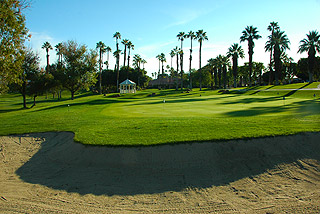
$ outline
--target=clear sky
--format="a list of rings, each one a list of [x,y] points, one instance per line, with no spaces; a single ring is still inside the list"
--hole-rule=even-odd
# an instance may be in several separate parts
[[[181,31],[187,32],[202,29],[206,32],[209,40],[203,43],[202,65],[206,64],[208,59],[213,58],[220,54],[224,55],[232,43],[240,43],[239,39],[246,26],[252,25],[257,28],[262,38],[255,42],[253,61],[263,62],[267,65],[270,54],[264,52],[264,46],[268,36],[267,26],[273,21],[278,22],[282,31],[285,31],[291,43],[288,55],[297,62],[301,56],[306,58],[306,54],[297,54],[300,39],[305,38],[307,33],[312,30],[320,31],[320,0],[271,0],[267,1],[249,0],[201,0],[197,1],[191,0],[164,0],[160,1],[148,0],[124,0],[120,1],[102,0],[33,0],[31,8],[25,11],[27,22],[27,26],[33,36],[28,44],[39,53],[41,60],[41,65],[45,66],[45,51],[40,48],[44,42],[48,41],[54,46],[58,43],[73,40],[86,45],[94,50],[97,42],[102,41],[114,51],[115,47],[115,40],[112,35],[117,31],[121,33],[123,39],[129,39],[135,46],[135,50],[130,55],[139,54],[148,62],[145,67],[149,74],[158,71],[158,63],[155,57],[162,52],[166,54],[167,62],[170,66],[170,59],[169,52],[176,46],[181,46],[176,36]],[[192,68],[199,68],[199,42],[194,41]],[[185,60],[184,70],[188,71],[188,63],[190,43],[190,39],[186,39],[184,43]],[[245,59],[240,61],[240,66],[248,60],[247,43],[241,43],[246,55]],[[57,59],[54,49],[49,56],[52,63]],[[111,53],[110,58],[110,68],[114,67],[114,60]],[[119,49],[124,49],[122,44]],[[124,63],[122,58],[119,63]]]

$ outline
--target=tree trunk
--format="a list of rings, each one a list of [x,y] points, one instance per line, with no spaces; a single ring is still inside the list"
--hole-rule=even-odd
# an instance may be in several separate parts
[[[214,78],[215,86],[216,88],[218,84],[217,75],[217,68],[215,68],[214,71]]]
[[[234,84],[234,88],[237,88],[237,82],[238,68],[238,59],[237,57],[233,57],[233,70]]]
[[[199,56],[199,77],[200,75],[199,79],[199,83],[200,91],[202,90],[202,80],[201,65],[201,54],[202,42],[200,41]]]
[[[269,85],[273,84],[272,83],[273,77],[272,79],[273,74],[272,65],[272,49],[271,47],[270,54],[270,66],[269,70],[270,68],[269,73]]]
[[[223,67],[219,67],[218,72],[218,79],[219,89],[221,89],[221,74],[222,70],[221,72],[222,68]]]
[[[226,71],[227,69],[225,65],[223,68],[223,81],[224,89],[226,89],[226,87],[227,83],[226,85],[227,81]]]
[[[253,56],[253,42],[248,41],[249,45],[248,50],[249,48],[248,54],[249,52],[249,87],[253,86],[252,85],[252,81],[251,83],[252,79],[251,81],[252,77],[251,79],[252,73],[252,62],[253,58],[252,60]]]
[[[279,85],[279,76],[281,68],[281,63],[280,54],[281,54],[279,49],[275,48],[274,50],[274,54],[275,70],[275,85]]]
[[[214,76],[213,75],[213,70],[212,69],[210,70],[211,76],[211,90],[215,89],[213,87]]]
[[[71,100],[74,100],[74,93],[76,92],[72,91],[71,92]]]
[[[102,79],[101,75],[102,69],[102,64],[101,66],[102,62],[102,50],[100,47],[100,54],[99,69],[99,94],[101,95],[102,94],[101,83]]]
[[[36,107],[36,99],[37,95],[34,95],[33,100],[33,105],[31,107],[32,109],[35,105]]]
[[[22,89],[23,103],[23,108],[27,109],[25,108],[27,108],[26,103],[26,81],[23,81],[22,85]]]
[[[126,47],[128,46],[125,45],[124,58],[124,67],[125,69],[126,56]]]
[[[313,70],[315,62],[315,50],[313,55],[313,53],[311,53],[308,57],[308,67],[309,79],[309,83],[312,83],[313,81]]]

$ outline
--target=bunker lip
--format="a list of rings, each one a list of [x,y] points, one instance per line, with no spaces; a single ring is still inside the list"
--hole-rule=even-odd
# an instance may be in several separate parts
[[[107,211],[99,209],[103,206],[111,206],[107,210],[111,211],[118,205],[123,209],[129,211],[133,208],[141,211],[161,212],[161,207],[172,206],[170,211],[185,212],[189,206],[189,212],[196,211],[195,204],[202,200],[202,204],[210,211],[216,206],[209,200],[218,200],[234,211],[247,212],[249,207],[262,207],[270,203],[275,205],[265,210],[270,211],[289,210],[293,207],[298,206],[295,199],[306,197],[303,203],[299,203],[299,207],[307,207],[316,212],[320,211],[316,204],[320,204],[320,194],[318,190],[320,186],[320,146],[319,142],[320,133],[302,133],[297,135],[233,140],[222,142],[179,144],[144,147],[117,147],[89,146],[74,142],[74,134],[70,132],[50,132],[0,137],[0,163],[1,167],[0,178],[0,195],[7,199],[7,210],[0,206],[0,211],[6,211],[13,212],[17,206],[13,198],[21,204],[20,210],[27,210],[41,207],[41,209],[32,211],[54,210],[48,206],[57,194],[74,201],[73,205],[64,203],[62,207],[78,210],[92,208],[91,212]],[[152,205],[141,204],[147,198],[156,202]],[[187,203],[178,203],[177,195],[181,198],[186,198]],[[287,202],[277,200],[284,195],[289,195]],[[97,207],[87,206],[94,200],[98,201]],[[25,202],[24,198],[28,198],[33,204]],[[132,205],[132,199],[138,203]],[[126,208],[120,205],[126,203]],[[120,199],[116,204],[115,199]],[[158,211],[154,208],[158,205]],[[36,188],[35,192],[30,189]],[[257,195],[253,197],[252,192]]]

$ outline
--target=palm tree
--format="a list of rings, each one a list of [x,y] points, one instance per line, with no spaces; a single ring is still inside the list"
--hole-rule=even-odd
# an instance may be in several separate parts
[[[316,52],[320,53],[320,36],[316,30],[314,31],[309,31],[309,34],[305,35],[308,37],[300,41],[300,45],[299,48],[298,53],[308,52],[308,65],[309,81],[310,83],[313,82],[313,78],[315,59]]]
[[[244,58],[244,52],[241,46],[238,45],[240,44],[235,43],[230,47],[229,48],[227,53],[227,57],[232,57],[233,67],[234,86],[235,89],[237,86],[238,67],[238,58]]]
[[[202,43],[203,41],[208,40],[208,38],[206,34],[207,33],[202,30],[198,30],[196,33],[196,38],[198,41],[200,45],[199,50],[199,64],[200,80],[199,78],[200,82],[200,92],[202,89],[202,80],[201,65],[201,57]]]
[[[174,51],[176,56],[177,56],[176,60],[177,68],[177,72],[176,70],[177,74],[179,70],[179,54],[180,48],[177,47],[177,46],[173,49]]]
[[[63,51],[63,44],[62,43],[58,43],[55,47],[57,52],[58,58],[58,62],[61,63],[62,63]]]
[[[124,65],[123,66],[125,67],[126,60],[126,56],[127,46],[129,42],[129,40],[127,39],[123,39],[121,43],[125,46],[124,53]]]
[[[256,39],[256,40],[262,37],[259,35],[258,34],[257,28],[252,26],[247,26],[243,32],[242,31],[242,35],[240,38],[240,42],[243,42],[248,41],[248,45],[249,63],[249,84],[250,88],[252,84],[251,80],[252,70],[252,63],[253,49],[255,45],[253,40]]]
[[[185,32],[179,32],[179,34],[177,36],[178,40],[182,41],[181,42],[181,50],[179,54],[180,54],[180,60],[181,76],[181,91],[183,88],[183,83],[182,79],[183,73],[183,42],[186,37],[186,36]]]
[[[128,49],[128,63],[127,61],[128,67],[130,67],[130,50],[134,50],[134,46],[130,40],[127,45]]]
[[[143,69],[145,69],[145,64],[148,62],[144,59],[142,59],[141,62],[143,65]]]
[[[117,54],[116,58],[116,62],[117,78],[117,92],[119,92],[119,66],[120,56],[121,50],[119,53],[119,46],[118,39],[121,39],[121,34],[118,32],[116,32],[113,36],[116,40],[116,49],[115,53]]]
[[[280,28],[278,24],[278,22],[271,22],[269,26],[267,28],[268,31],[271,31],[271,36],[273,36],[274,32],[280,30]],[[269,71],[270,69],[269,74],[269,85],[271,84],[273,75],[272,64],[272,60],[273,48],[271,45],[270,50],[270,61],[269,68],[270,66]]]
[[[187,34],[187,38],[190,38],[191,46],[190,45],[190,50],[189,65],[189,71],[191,71],[192,56],[192,41],[196,39],[196,36],[194,32],[192,31],[191,31]]]
[[[159,60],[161,61],[162,65],[162,76],[164,73],[164,67],[163,63],[166,62],[166,58],[164,53],[161,53],[160,55],[160,59]]]
[[[110,46],[108,46],[106,47],[107,57],[107,61],[106,66],[107,64],[107,69],[108,71],[109,63],[109,54],[112,50]]]
[[[159,65],[158,76],[159,78],[160,72],[160,68],[161,58],[161,54],[159,54],[155,57],[159,60]]]
[[[100,41],[96,44],[96,48],[99,49],[99,93],[102,94],[102,86],[101,88],[102,77],[101,72],[102,74],[102,64],[103,58],[102,60],[103,54],[104,53],[106,52],[106,45],[101,41]]]
[[[172,49],[170,53],[171,59],[171,69],[172,67],[172,62],[173,58],[175,55],[175,51],[173,50]]]
[[[272,49],[273,47],[273,54],[275,66],[275,85],[278,85],[279,83],[279,75],[281,71],[281,54],[283,51],[284,53],[286,49],[290,49],[289,46],[290,42],[287,36],[283,31],[278,30],[268,37],[269,39],[266,43],[265,49],[268,51]]]
[[[47,40],[43,45],[42,48],[46,50],[47,56],[46,54],[47,59],[47,63],[46,72],[48,72],[49,66],[49,50],[52,50],[53,49],[51,45]]]

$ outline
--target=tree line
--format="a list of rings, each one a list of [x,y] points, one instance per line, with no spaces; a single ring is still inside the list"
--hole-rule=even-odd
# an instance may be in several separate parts
[[[270,53],[270,62],[268,67],[264,67],[263,63],[253,61],[253,57],[255,44],[255,40],[262,38],[259,33],[256,27],[251,26],[247,26],[240,37],[240,42],[247,42],[248,46],[248,51],[249,61],[239,68],[238,63],[238,58],[244,58],[245,54],[242,47],[237,43],[232,44],[225,55],[218,55],[217,57],[209,59],[207,64],[201,68],[201,53],[202,41],[209,39],[203,30],[199,30],[196,34],[191,30],[189,33],[181,32],[176,36],[181,43],[181,48],[176,47],[170,51],[171,62],[171,66],[167,65],[167,70],[164,69],[164,62],[166,62],[166,57],[163,52],[155,57],[159,60],[159,71],[152,74],[153,77],[160,80],[168,78],[173,81],[178,89],[178,81],[181,85],[180,88],[183,89],[183,83],[187,84],[188,88],[192,88],[192,78],[201,91],[203,78],[207,78],[205,82],[213,88],[224,88],[232,82],[232,86],[236,88],[239,85],[245,85],[250,87],[254,84],[272,84],[277,85],[286,80],[290,83],[295,75],[296,76],[306,81],[312,82],[320,79],[320,71],[319,66],[320,58],[315,55],[320,52],[320,35],[316,30],[311,31],[307,34],[305,39],[301,40],[299,46],[298,53],[308,52],[308,59],[301,58],[298,63],[294,63],[292,58],[286,54],[286,50],[290,50],[290,41],[284,31],[281,31],[279,24],[276,22],[271,22],[267,29],[271,33],[268,37],[268,40],[265,45],[265,51]],[[189,74],[184,76],[183,65],[183,41],[189,37],[191,41],[189,63]],[[192,40],[198,40],[200,44],[199,51],[199,69],[195,70],[191,68],[192,58]],[[176,70],[172,63],[176,55]],[[177,80],[180,65],[180,81]],[[162,64],[162,73],[160,73],[160,61]],[[160,85],[165,81],[157,81]],[[253,72],[254,67],[259,72]],[[204,70],[209,73],[203,74]],[[192,74],[195,72],[199,74]]]
[[[135,48],[130,40],[126,39],[121,40],[121,34],[117,31],[113,36],[116,48],[112,55],[116,60],[114,69],[109,69],[109,55],[112,51],[111,47],[105,45],[102,41],[98,42],[95,50],[89,50],[87,46],[74,41],[70,41],[58,43],[55,47],[58,60],[50,65],[50,51],[54,49],[49,42],[45,42],[42,47],[46,52],[47,64],[45,68],[40,68],[38,55],[24,46],[25,41],[31,37],[25,25],[25,17],[21,11],[30,6],[29,1],[3,0],[0,6],[0,37],[0,93],[4,93],[10,89],[18,91],[23,95],[23,105],[26,109],[26,96],[32,96],[35,102],[38,95],[51,93],[61,99],[61,91],[65,89],[70,91],[72,100],[77,91],[90,89],[99,93],[118,92],[120,81],[129,78],[137,83],[140,88],[146,87],[150,79],[144,67],[147,62],[138,54],[134,55],[131,63],[131,52]],[[310,31],[300,43],[298,53],[308,52],[308,58],[302,58],[296,63],[286,54],[286,50],[290,49],[290,42],[285,32],[281,30],[277,22],[271,22],[267,28],[270,32],[265,47],[265,51],[270,52],[270,63],[266,68],[262,63],[253,61],[255,41],[261,38],[256,27],[247,26],[240,37],[240,42],[247,42],[248,48],[249,61],[243,66],[238,66],[238,58],[243,58],[245,54],[241,46],[237,43],[232,44],[225,55],[219,55],[214,58],[209,59],[205,66],[201,66],[202,48],[203,42],[209,39],[207,35],[202,29],[196,32],[190,31],[189,33],[179,32],[177,38],[180,43],[180,47],[177,46],[170,51],[171,65],[164,66],[167,57],[162,53],[156,56],[159,61],[159,71],[152,74],[154,78],[160,79],[160,85],[167,84],[162,79],[169,79],[175,83],[176,89],[186,87],[199,87],[201,91],[204,86],[212,88],[221,88],[256,85],[261,84],[278,84],[286,79],[290,80],[293,76],[297,76],[304,80],[311,82],[320,78],[320,58],[315,56],[320,50],[320,36],[317,30]],[[189,72],[183,70],[184,57],[183,46],[184,39],[190,39]],[[199,41],[199,69],[192,69],[193,40]],[[120,56],[123,52],[123,65],[120,67]],[[107,60],[103,61],[103,54],[107,52]],[[124,50],[122,51],[119,46],[120,40]],[[175,57],[176,65],[172,65]]]

